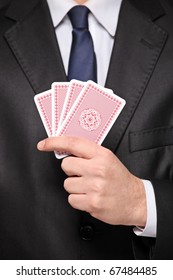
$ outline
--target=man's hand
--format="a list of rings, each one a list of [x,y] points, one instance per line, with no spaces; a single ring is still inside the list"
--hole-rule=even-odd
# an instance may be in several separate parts
[[[144,187],[142,181],[130,173],[127,169],[111,151],[88,140],[80,138],[67,136],[60,137],[50,137],[38,143],[38,149],[42,151],[56,151],[67,152],[73,155],[67,157],[62,160],[62,168],[68,177],[64,182],[64,188],[69,194],[68,200],[71,206],[77,209],[88,212],[94,217],[109,224],[118,225],[131,225],[144,227],[146,223],[146,200]]]

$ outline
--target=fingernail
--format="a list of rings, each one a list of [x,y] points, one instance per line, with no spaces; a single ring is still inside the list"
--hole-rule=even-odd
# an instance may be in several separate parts
[[[37,147],[39,150],[43,150],[45,145],[45,140],[40,141],[37,145]]]

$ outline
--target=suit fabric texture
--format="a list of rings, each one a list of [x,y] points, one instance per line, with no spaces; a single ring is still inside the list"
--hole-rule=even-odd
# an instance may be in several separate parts
[[[35,0],[25,1],[19,0],[7,1],[3,0],[0,5],[0,180],[0,259],[149,259],[173,259],[173,181],[173,28],[173,5],[171,0],[124,0],[122,4],[111,60],[105,86],[112,89],[115,93],[125,99],[127,104],[106,138],[103,145],[113,151],[116,155],[133,174],[143,179],[148,179],[152,181],[156,198],[157,216],[157,238],[136,237],[131,227],[109,225],[95,219],[88,214],[74,209],[67,203],[67,194],[63,187],[63,182],[66,177],[61,168],[61,161],[57,160],[53,153],[40,153],[36,147],[38,141],[47,137],[33,100],[35,94],[49,89],[52,82],[57,81],[67,81],[57,41],[48,6],[46,0]]]

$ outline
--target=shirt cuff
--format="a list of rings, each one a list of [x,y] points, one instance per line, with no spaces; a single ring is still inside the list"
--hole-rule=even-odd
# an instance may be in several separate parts
[[[146,194],[147,212],[147,220],[145,228],[137,227],[136,226],[133,230],[136,235],[141,236],[149,237],[153,237],[155,238],[157,234],[157,217],[156,204],[154,191],[153,186],[151,182],[147,180],[142,180],[143,182]]]

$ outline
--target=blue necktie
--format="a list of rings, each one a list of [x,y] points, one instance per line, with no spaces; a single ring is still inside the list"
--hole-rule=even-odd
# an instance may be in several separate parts
[[[89,10],[86,6],[79,5],[74,7],[70,10],[68,14],[72,24],[73,28],[72,34],[73,38],[69,62],[68,73],[68,77],[69,81],[72,79],[77,79],[83,81],[92,80],[97,82],[97,73],[96,56],[95,56],[93,43],[91,35],[88,29],[88,16]]]

